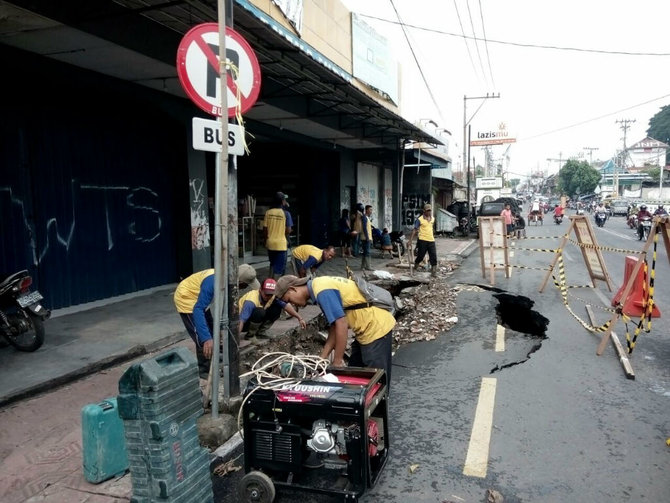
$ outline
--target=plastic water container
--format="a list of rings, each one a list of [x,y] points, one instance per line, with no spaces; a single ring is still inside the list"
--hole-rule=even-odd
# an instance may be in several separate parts
[[[81,413],[83,457],[83,468],[85,479],[92,483],[99,483],[124,473],[128,468],[129,464],[124,442],[124,432],[123,423],[118,413],[117,400],[113,396],[95,404],[89,404],[83,407]]]

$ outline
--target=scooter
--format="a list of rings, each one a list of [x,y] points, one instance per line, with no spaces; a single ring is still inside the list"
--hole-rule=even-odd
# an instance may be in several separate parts
[[[599,227],[603,227],[605,222],[607,218],[607,214],[602,211],[600,211],[596,213],[595,218],[596,225]]]
[[[0,283],[0,334],[5,338],[7,342],[18,350],[29,352],[35,351],[42,346],[45,336],[44,321],[49,318],[51,311],[43,307],[40,302],[43,298],[39,291],[30,289],[33,280],[26,270],[15,273],[3,279]]]
[[[556,215],[555,213],[554,218],[554,220],[555,224],[559,225],[561,224],[563,219],[563,215]]]
[[[627,222],[628,226],[632,229],[637,229],[638,225],[638,219],[636,214],[632,213],[629,217],[628,215]]]
[[[647,240],[648,237],[651,230],[652,224],[652,218],[648,216],[645,216],[640,219],[639,223],[638,232],[638,236],[639,240]]]

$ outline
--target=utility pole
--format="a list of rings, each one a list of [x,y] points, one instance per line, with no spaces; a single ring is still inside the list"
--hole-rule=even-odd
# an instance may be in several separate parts
[[[623,149],[621,157],[622,168],[624,167],[625,161],[627,154],[627,147],[626,143],[627,131],[632,123],[637,121],[634,119],[623,119],[614,121],[618,124],[621,124],[620,128],[624,131],[623,142]],[[615,163],[614,177],[614,195],[618,196],[619,194],[618,172],[617,167],[617,163]]]
[[[583,150],[587,150],[589,153],[589,164],[592,168],[592,155],[594,150],[598,150],[600,148],[596,147],[583,147]]]
[[[483,105],[484,101],[480,105],[468,120],[466,111],[467,107],[467,100],[484,100],[498,98],[500,98],[500,93],[496,94],[491,94],[487,93],[485,96],[469,97],[465,95],[463,96],[464,104],[463,127],[463,164],[462,169],[466,170],[466,184],[467,192],[468,218],[470,215],[470,170],[469,143],[468,126],[470,122]]]

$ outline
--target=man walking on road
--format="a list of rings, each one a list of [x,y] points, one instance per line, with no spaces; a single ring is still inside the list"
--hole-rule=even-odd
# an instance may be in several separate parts
[[[353,330],[355,339],[351,347],[350,366],[381,368],[386,372],[389,384],[391,379],[392,331],[397,321],[389,311],[375,306],[370,306],[354,281],[342,277],[324,276],[311,279],[287,275],[278,279],[275,296],[285,302],[301,307],[305,306],[309,301],[318,305],[329,323],[327,340],[321,353],[321,358],[327,358],[334,349],[334,357],[332,362],[333,366],[344,366],[343,358],[346,347],[349,327]]]
[[[433,228],[435,220],[432,216],[432,206],[429,204],[425,204],[423,210],[423,214],[415,220],[414,227],[409,239],[409,246],[411,250],[411,243],[418,232],[417,247],[417,256],[415,260],[415,267],[416,269],[422,261],[428,251],[429,259],[431,266],[431,276],[435,277],[437,273],[437,256]]]
[[[273,278],[283,275],[285,271],[288,244],[287,237],[291,232],[293,224],[291,215],[287,209],[288,205],[287,198],[289,197],[280,191],[275,194],[275,206],[266,211],[263,223],[265,246],[268,252],[270,267],[269,275]]]

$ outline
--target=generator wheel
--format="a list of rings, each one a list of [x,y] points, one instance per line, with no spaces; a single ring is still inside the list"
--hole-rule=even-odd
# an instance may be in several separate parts
[[[273,503],[275,496],[275,488],[273,483],[269,476],[262,472],[258,471],[251,471],[242,478],[239,484],[238,491],[242,502],[247,503]]]

